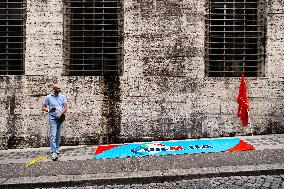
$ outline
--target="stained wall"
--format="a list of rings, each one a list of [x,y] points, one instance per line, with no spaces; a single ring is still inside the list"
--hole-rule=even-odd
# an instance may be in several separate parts
[[[49,128],[47,120],[47,114],[40,109],[43,98],[50,93],[52,83],[57,82],[63,86],[63,93],[68,97],[68,109],[67,118],[63,132],[62,145],[91,144],[193,138],[238,135],[245,135],[250,132],[250,128],[243,128],[239,119],[236,115],[238,105],[236,99],[241,78],[221,78],[205,77],[205,17],[206,9],[204,0],[128,0],[123,2],[123,30],[122,37],[123,41],[121,66],[122,72],[121,76],[113,77],[92,76],[84,77],[67,75],[66,64],[66,17],[65,13],[66,2],[59,0],[27,0],[25,67],[25,76],[0,76],[0,109],[2,113],[0,117],[0,149],[48,146]],[[255,134],[284,133],[283,87],[284,53],[284,2],[279,0],[269,0],[265,3],[266,29],[266,52],[264,72],[265,77],[246,78],[251,116],[251,126]]]

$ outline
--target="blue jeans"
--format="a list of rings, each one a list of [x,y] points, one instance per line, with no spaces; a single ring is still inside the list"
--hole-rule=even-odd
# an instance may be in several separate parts
[[[60,121],[53,119],[49,119],[50,131],[50,141],[51,153],[56,153],[56,152],[59,148],[59,146],[61,138],[61,134],[62,128],[64,124],[64,121]]]

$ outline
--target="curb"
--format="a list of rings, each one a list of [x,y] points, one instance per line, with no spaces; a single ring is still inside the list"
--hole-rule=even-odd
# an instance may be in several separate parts
[[[95,185],[105,185],[124,184],[137,184],[155,182],[173,181],[185,179],[206,178],[210,177],[214,177],[245,176],[270,175],[277,174],[284,174],[284,163],[278,163],[276,164],[245,165],[237,166],[207,167],[186,169],[157,170],[130,172],[108,173],[93,174],[77,175],[64,175],[50,176],[28,177],[12,178],[10,179],[0,178],[1,183],[0,187],[1,189],[16,188],[58,187],[90,186]]]

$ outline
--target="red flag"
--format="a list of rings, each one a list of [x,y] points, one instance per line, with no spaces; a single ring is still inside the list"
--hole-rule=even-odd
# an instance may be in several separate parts
[[[242,77],[240,86],[239,91],[239,93],[237,99],[239,105],[237,114],[240,118],[242,121],[242,125],[245,126],[248,124],[249,113],[248,102],[247,96],[246,93],[246,87],[245,83],[244,72],[242,72]]]

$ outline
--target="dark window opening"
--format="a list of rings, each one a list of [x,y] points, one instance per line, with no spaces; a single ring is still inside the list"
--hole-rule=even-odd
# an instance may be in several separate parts
[[[25,0],[2,0],[0,4],[0,75],[22,75],[24,72],[24,50],[25,38],[24,34],[25,18],[25,6],[26,8]]]
[[[68,67],[69,75],[84,76],[113,75],[119,75],[120,70],[119,66],[121,55],[121,51],[120,47],[121,41],[120,21],[121,15],[121,5],[120,0],[68,0],[67,13],[68,20],[67,25],[69,29],[68,34],[68,40],[67,40],[69,51]]]
[[[206,19],[206,37],[205,41],[206,53],[206,72],[208,77],[240,77],[243,69],[245,71],[245,75],[249,77],[263,76],[263,67],[265,54],[264,51],[264,39],[265,33],[264,28],[264,18],[263,9],[261,6],[260,0],[208,0]]]

